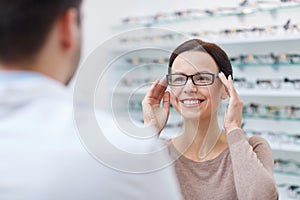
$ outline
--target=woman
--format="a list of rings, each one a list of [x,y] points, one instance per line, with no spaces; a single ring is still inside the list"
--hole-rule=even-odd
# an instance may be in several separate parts
[[[183,134],[171,140],[169,147],[170,153],[175,159],[175,170],[185,199],[214,199],[231,200],[235,199],[246,200],[254,199],[265,200],[279,199],[273,176],[273,161],[272,152],[268,144],[264,139],[257,137],[246,138],[241,126],[243,104],[234,87],[232,79],[232,68],[227,55],[221,48],[214,44],[201,41],[196,38],[183,43],[175,49],[169,60],[169,71],[167,77],[154,83],[142,101],[145,125],[154,125],[160,133],[167,122],[171,100],[173,106],[182,117],[184,121]],[[224,131],[222,131],[218,123],[218,109],[220,102],[229,97],[229,104],[224,117]],[[169,84],[171,93],[165,90]],[[159,105],[163,99],[163,106]]]

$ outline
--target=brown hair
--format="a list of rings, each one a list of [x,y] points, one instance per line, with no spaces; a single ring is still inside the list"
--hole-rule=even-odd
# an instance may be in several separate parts
[[[184,52],[189,51],[200,51],[208,53],[214,60],[216,63],[219,69],[219,71],[224,73],[227,78],[230,74],[232,77],[233,73],[232,70],[232,66],[228,57],[224,50],[222,49],[217,45],[213,43],[204,42],[204,41],[197,39],[193,39],[185,42],[178,46],[172,53],[169,60],[169,66],[168,73],[171,73],[172,66],[174,61],[178,55]]]

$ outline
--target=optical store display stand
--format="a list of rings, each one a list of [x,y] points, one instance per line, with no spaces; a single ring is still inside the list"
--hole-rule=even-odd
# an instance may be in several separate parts
[[[113,107],[113,112],[118,112],[118,115],[128,116],[135,123],[142,126],[143,122],[141,102],[153,81],[161,78],[167,73],[168,59],[173,49],[187,39],[196,38],[216,43],[224,49],[231,59],[234,72],[235,86],[244,103],[243,120],[243,128],[248,136],[257,135],[267,139],[273,151],[275,160],[274,174],[280,195],[280,199],[284,200],[295,199],[300,199],[300,25],[291,25],[298,21],[300,9],[299,4],[283,9],[274,9],[269,12],[263,11],[252,15],[220,16],[216,17],[212,16],[199,19],[194,18],[160,23],[156,21],[154,25],[158,28],[166,28],[173,31],[155,30],[151,29],[138,31],[134,35],[130,34],[120,37],[119,44],[109,51],[111,57],[116,58],[106,73],[114,74],[114,78],[107,80],[107,85],[111,87],[108,102],[108,107]],[[171,106],[171,113],[167,126],[163,132],[161,137],[166,139],[180,134],[182,123],[182,119]],[[224,101],[220,108],[220,124],[222,124],[222,118],[228,102]],[[266,27],[263,32],[257,32],[258,27]],[[248,33],[236,32],[237,28]],[[127,26],[123,24],[120,29],[125,30]],[[276,25],[276,29],[271,29],[269,25]],[[213,31],[215,35],[210,35],[208,30]],[[218,37],[218,30],[226,30],[232,31],[220,31]],[[184,33],[184,37],[176,32]],[[127,29],[133,27],[128,25]]]
[[[236,87],[245,104],[243,120],[244,126],[243,128],[249,136],[256,135],[263,137],[267,139],[272,148],[275,161],[274,174],[280,193],[280,199],[294,199],[293,191],[289,191],[290,185],[300,185],[300,114],[300,88],[297,88],[293,83],[283,82],[286,77],[295,80],[299,80],[300,76],[300,64],[298,58],[297,62],[292,63],[289,61],[280,63],[260,64],[249,64],[239,65],[234,67],[235,77],[240,79],[245,78],[249,84],[242,84],[236,83]],[[257,39],[248,40],[244,42],[220,44],[230,56],[239,54],[243,51],[243,54],[267,54],[271,52],[280,54],[285,53],[300,53],[300,36],[284,37],[273,36],[265,40]],[[259,85],[257,80],[265,80],[268,84]]]

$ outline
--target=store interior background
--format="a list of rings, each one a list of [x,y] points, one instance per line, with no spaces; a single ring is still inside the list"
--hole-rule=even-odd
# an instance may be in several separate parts
[[[254,88],[240,87],[239,90],[247,108],[245,108],[245,129],[251,134],[262,134],[271,144],[276,162],[274,170],[276,180],[280,194],[280,199],[284,200],[293,199],[300,199],[300,110],[296,109],[300,106],[300,88],[295,88],[292,83],[281,83],[281,87],[276,89],[266,86],[265,90],[256,86],[257,79],[271,80],[289,78],[293,80],[300,79],[300,58],[295,57],[296,63],[291,63],[274,65],[270,64],[258,64],[239,67],[234,66],[234,77],[244,78],[254,84]],[[292,30],[281,31],[272,35],[268,33],[224,36],[218,38],[214,37],[212,41],[220,42],[220,46],[224,48],[230,57],[242,54],[248,55],[273,53],[277,55],[284,54],[300,54],[300,7],[287,9],[270,12],[260,12],[243,16],[219,17],[214,17],[198,20],[187,20],[183,22],[161,23],[152,26],[178,32],[198,32],[210,30],[220,30],[238,28],[266,27],[270,25],[283,25],[290,19],[290,24],[298,24],[299,27]],[[151,16],[160,12],[169,13],[186,9],[213,9],[224,6],[237,6],[242,1],[229,0],[219,1],[203,0],[199,1],[191,0],[174,0],[150,1],[132,0],[128,1],[116,0],[105,1],[101,0],[84,0],[83,9],[83,47],[81,63],[81,68],[91,53],[105,42],[125,32],[144,27],[142,25],[130,26],[122,25],[122,19],[129,17]],[[111,99],[104,96],[111,96],[109,85],[117,83],[105,78],[103,83],[108,90],[106,95],[101,94],[96,96],[99,108],[106,110],[110,105]],[[104,59],[111,59],[118,56],[109,48],[104,51],[108,54],[98,59],[100,64]],[[265,108],[263,117],[260,113],[255,113],[251,107],[251,102]],[[117,66],[112,66],[113,70],[109,72],[112,77],[120,75]],[[125,104],[130,104],[130,99],[122,93],[118,96],[119,100],[124,99]],[[295,108],[296,112],[291,115],[291,105]],[[111,48],[122,48],[117,44],[113,44]],[[99,64],[99,69],[107,66]],[[128,93],[132,93],[132,88],[128,88]],[[174,47],[180,44],[174,41]],[[265,111],[268,105],[270,110]],[[136,98],[142,99],[142,95]]]
[[[103,42],[110,38],[114,35],[119,33],[123,31],[118,32],[112,31],[112,27],[121,24],[121,20],[129,16],[146,16],[155,14],[159,12],[172,12],[177,10],[181,10],[187,8],[215,8],[221,4],[226,5],[236,5],[239,1],[231,0],[217,1],[203,0],[199,1],[189,0],[183,1],[177,0],[151,1],[151,2],[143,0],[142,1],[138,0],[123,1],[119,0],[111,0],[108,2],[101,0],[85,0],[83,5],[84,21],[83,27],[84,33],[83,59],[95,48]],[[126,29],[122,30],[125,31]]]

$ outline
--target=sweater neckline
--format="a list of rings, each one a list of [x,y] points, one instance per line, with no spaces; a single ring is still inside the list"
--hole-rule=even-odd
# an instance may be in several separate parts
[[[194,161],[186,157],[178,151],[172,142],[171,141],[170,148],[170,154],[176,158],[177,158],[183,162],[188,163],[199,165],[205,165],[212,164],[218,162],[223,159],[227,154],[228,156],[229,151],[229,147],[225,148],[221,153],[214,158],[209,160],[198,162],[199,161]]]

